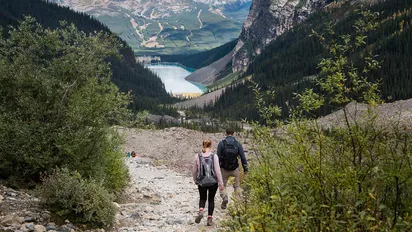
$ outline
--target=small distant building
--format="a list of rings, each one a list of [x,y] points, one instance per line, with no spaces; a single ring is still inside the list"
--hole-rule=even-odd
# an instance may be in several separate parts
[[[160,62],[161,60],[162,59],[158,56],[137,56],[136,58],[136,62],[146,64],[152,63],[154,61]]]

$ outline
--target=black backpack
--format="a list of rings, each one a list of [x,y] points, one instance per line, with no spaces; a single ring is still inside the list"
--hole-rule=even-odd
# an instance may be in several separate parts
[[[238,160],[239,149],[237,145],[237,142],[234,138],[233,142],[229,142],[225,139],[224,141],[223,139],[223,148],[222,157],[220,157],[220,165],[223,169],[230,170],[234,170],[239,167]]]
[[[199,174],[196,181],[197,185],[201,186],[202,187],[210,187],[214,185],[218,182],[217,177],[214,170],[214,154],[212,154],[208,157],[203,157],[202,154],[199,154],[199,161],[200,167]]]

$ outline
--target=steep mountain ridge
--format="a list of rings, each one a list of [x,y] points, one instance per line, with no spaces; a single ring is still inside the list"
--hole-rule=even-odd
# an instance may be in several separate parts
[[[232,62],[232,68],[233,72],[245,71],[248,65],[252,62],[253,58],[260,54],[264,48],[268,44],[286,31],[292,28],[294,24],[303,22],[314,12],[324,7],[331,0],[254,0],[253,2],[247,19],[243,25],[242,32],[239,37],[238,43],[236,46]]]
[[[265,47],[285,32],[293,28],[294,25],[297,25],[303,22],[313,13],[321,9],[329,4],[332,0],[253,0],[248,16],[243,25],[242,31],[238,39],[232,54],[232,58],[230,64],[233,73],[241,73],[246,71],[249,65],[253,62],[254,58],[261,54]],[[202,75],[203,79],[198,76],[196,82],[202,83],[207,82],[208,75]],[[361,0],[364,1],[372,1],[370,0]]]
[[[366,51],[372,52],[381,63],[381,69],[370,74],[371,81],[379,80],[382,84],[381,91],[382,97],[388,101],[407,99],[412,96],[411,67],[411,35],[412,0],[372,1],[363,1],[355,0],[351,1],[341,1],[327,5],[327,9],[312,13],[308,19],[288,30],[263,48],[260,54],[255,57],[248,66],[242,66],[246,71],[243,76],[253,75],[253,79],[264,90],[272,87],[276,93],[275,103],[282,107],[282,117],[288,117],[290,108],[295,102],[293,93],[299,93],[306,88],[317,89],[316,85],[304,77],[316,75],[319,71],[317,65],[322,57],[330,57],[318,40],[310,36],[313,30],[321,32],[325,29],[325,25],[332,22],[332,27],[339,35],[348,34],[353,36],[355,30],[353,26],[359,15],[356,11],[361,8],[375,12],[380,12],[378,22],[380,27],[368,35]],[[208,111],[217,117],[227,117],[239,119],[245,118],[258,120],[259,116],[255,107],[253,92],[247,83],[231,88],[227,88],[215,103],[206,107]],[[356,66],[362,66],[362,51],[357,51],[349,57]],[[245,43],[247,49],[253,43]],[[329,113],[327,109],[319,114]]]

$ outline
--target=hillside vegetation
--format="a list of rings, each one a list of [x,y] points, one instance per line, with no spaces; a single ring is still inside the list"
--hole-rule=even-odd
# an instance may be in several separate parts
[[[110,65],[104,61],[110,57],[119,57],[120,41],[110,33],[98,32],[88,35],[80,31],[72,24],[63,24],[55,29],[46,29],[31,17],[27,17],[19,26],[10,28],[8,38],[0,37],[0,178],[9,185],[33,188],[38,183],[43,182],[38,191],[41,198],[45,205],[58,215],[71,220],[98,225],[109,225],[114,221],[115,209],[112,203],[115,193],[119,192],[127,185],[128,173],[123,163],[121,153],[117,148],[123,141],[111,124],[121,123],[123,119],[128,118],[130,113],[127,107],[130,103],[130,96],[122,93],[111,81]]]
[[[381,115],[383,107],[379,107],[382,102],[379,95],[379,83],[367,81],[369,73],[374,71],[379,73],[380,65],[375,56],[367,54],[357,61],[362,63],[355,66],[350,58],[354,52],[365,47],[368,32],[375,30],[379,24],[376,20],[379,14],[364,10],[352,24],[354,31],[352,35],[337,34],[329,28],[314,34],[314,38],[320,42],[329,55],[320,59],[318,66],[320,70],[319,76],[315,79],[319,94],[310,88],[295,96],[297,103],[285,125],[275,117],[281,114],[280,107],[272,102],[266,105],[266,96],[255,86],[256,102],[260,115],[265,121],[266,126],[255,124],[253,132],[253,149],[256,153],[250,163],[250,169],[241,196],[234,198],[235,202],[230,211],[232,218],[225,223],[227,231],[411,231],[412,219],[411,215],[412,139],[409,126],[400,120],[403,109]],[[328,124],[316,119],[316,111],[324,106],[345,105],[335,115],[337,123]],[[389,121],[381,122],[390,114],[395,115]],[[404,106],[410,107],[410,102]]]
[[[382,68],[369,74],[369,80],[382,80],[381,95],[386,101],[405,99],[412,97],[412,68],[411,64],[412,37],[411,23],[412,17],[412,0],[395,0],[391,1],[381,1],[371,6],[362,6],[345,3],[334,3],[324,10],[313,14],[308,20],[285,33],[275,41],[268,45],[249,67],[244,76],[253,75],[252,80],[260,85],[262,90],[273,89],[276,93],[276,103],[282,107],[282,118],[287,117],[290,113],[290,109],[295,103],[293,92],[300,92],[306,88],[314,88],[317,92],[319,88],[313,84],[312,80],[319,72],[317,65],[321,58],[330,54],[323,49],[319,41],[311,36],[312,30],[320,31],[329,26],[339,35],[349,34],[354,35],[353,24],[358,17],[356,10],[361,9],[369,9],[374,12],[381,12],[378,19],[379,29],[367,34],[367,47],[357,49],[349,57],[354,63],[355,67],[360,67],[365,63],[361,58],[370,53],[376,56]],[[233,86],[226,90],[224,94],[214,104],[205,109],[216,117],[261,119],[256,109],[252,91],[249,87],[250,83]],[[324,107],[315,112],[319,114],[327,114],[332,108]],[[330,40],[331,36],[325,39]]]
[[[126,92],[131,91],[133,100],[132,108],[138,110],[146,109],[155,113],[166,112],[167,110],[159,108],[157,104],[171,102],[172,100],[167,93],[161,80],[157,76],[141,65],[136,63],[134,53],[131,49],[125,42],[121,42],[122,46],[120,52],[122,56],[120,59],[110,57],[106,59],[111,62],[112,81],[118,86],[121,91]],[[78,29],[87,33],[92,33],[96,31],[103,31],[111,34],[108,28],[98,21],[85,14],[75,12],[66,7],[59,7],[58,5],[39,0],[16,0],[12,1],[6,0],[0,0],[0,25],[3,27],[3,31],[5,36],[10,25],[16,26],[19,20],[23,20],[23,15],[31,15],[41,24],[45,27],[57,28],[60,20],[65,20],[66,22],[75,24]]]
[[[176,62],[190,68],[197,69],[207,66],[218,60],[226,55],[232,51],[236,45],[237,39],[232,41],[218,47],[205,51],[189,55],[166,55],[160,56],[162,62]]]

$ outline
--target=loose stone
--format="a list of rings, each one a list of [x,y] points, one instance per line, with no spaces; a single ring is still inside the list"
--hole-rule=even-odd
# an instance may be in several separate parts
[[[46,228],[42,225],[35,225],[34,228],[34,232],[45,232],[46,230]]]
[[[25,227],[30,230],[34,230],[35,229],[35,225],[32,223],[27,223],[26,222]]]

